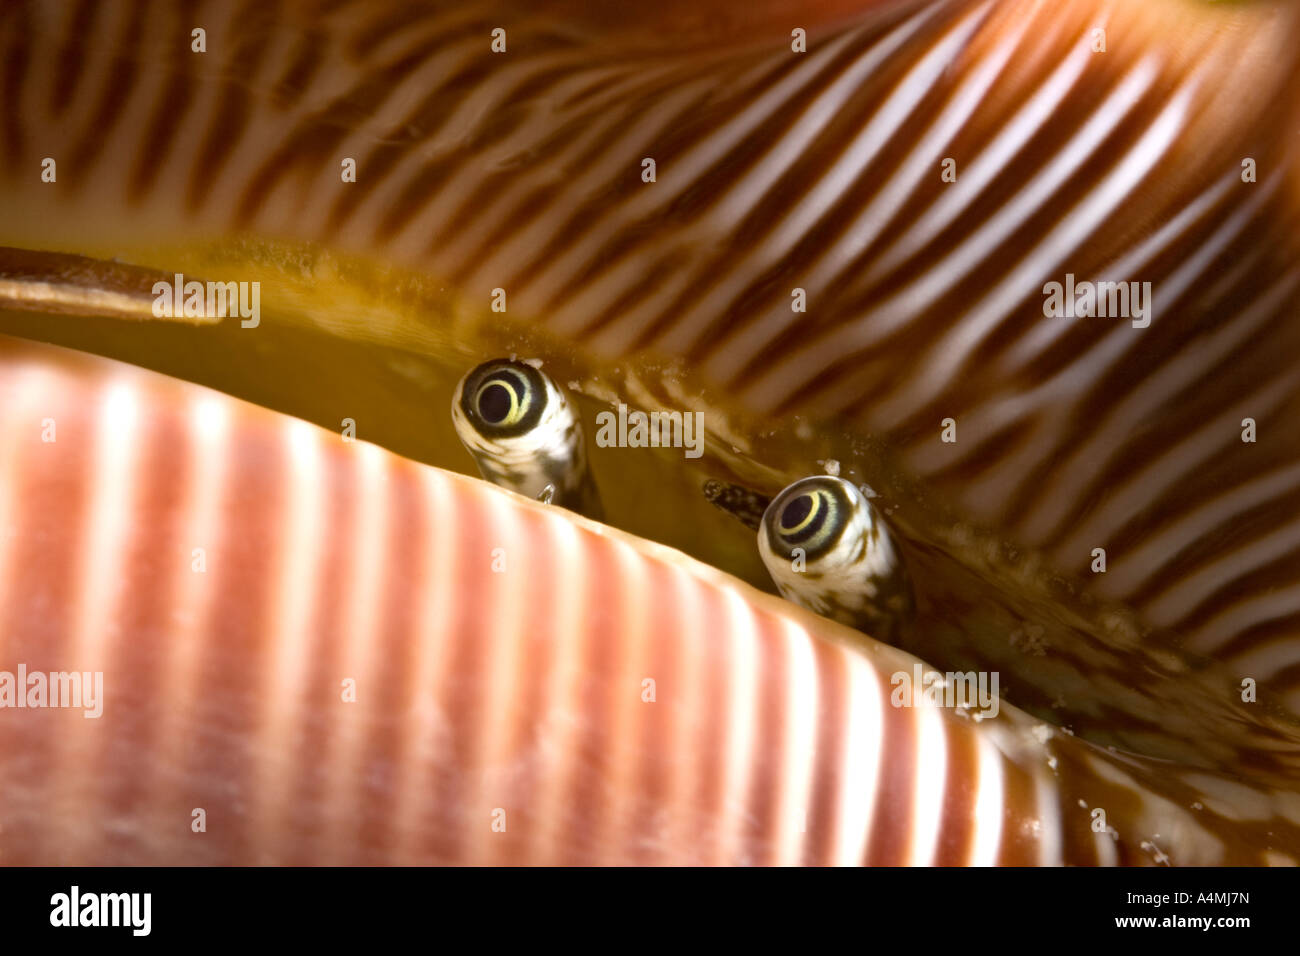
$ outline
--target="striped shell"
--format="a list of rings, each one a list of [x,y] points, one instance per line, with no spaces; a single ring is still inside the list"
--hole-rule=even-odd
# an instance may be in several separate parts
[[[23,714],[6,759],[42,772],[0,778],[0,844],[16,859],[192,859],[133,797],[153,775],[159,801],[226,785],[218,807],[240,836],[208,841],[212,859],[483,859],[402,841],[425,811],[450,831],[479,811],[466,804],[479,744],[427,742],[415,700],[398,717],[355,703],[380,762],[324,697],[324,667],[412,680],[420,602],[452,589],[482,640],[435,665],[482,690],[463,733],[514,764],[490,763],[508,796],[545,778],[536,825],[571,830],[566,859],[612,861],[653,846],[667,858],[708,846],[708,860],[848,860],[994,859],[1241,862],[1292,858],[1300,741],[1299,406],[1297,120],[1300,7],[1277,0],[1227,5],[1175,0],[915,0],[748,3],[743,14],[678,0],[632,10],[569,0],[541,15],[525,0],[464,5],[367,0],[7,1],[0,9],[0,239],[0,267],[0,330],[123,356],[334,427],[340,393],[365,407],[365,433],[395,451],[456,469],[456,451],[421,417],[430,365],[463,367],[519,346],[568,369],[586,398],[709,409],[714,454],[769,492],[832,457],[879,491],[919,580],[922,623],[905,646],[933,664],[1003,670],[1022,706],[1100,742],[1175,761],[1166,765],[1108,754],[1049,732],[1050,775],[1028,718],[1007,706],[995,732],[932,714],[949,745],[936,765],[918,711],[881,708],[879,723],[813,726],[845,754],[854,733],[912,761],[841,765],[819,744],[811,777],[836,795],[789,833],[804,723],[783,722],[748,694],[863,709],[861,659],[880,689],[902,660],[886,649],[813,651],[815,681],[772,661],[833,628],[684,560],[383,454],[277,419],[210,460],[200,426],[130,385],[117,392],[143,434],[172,429],[143,459],[111,448],[109,424],[86,422],[101,456],[42,474],[53,456],[13,459],[6,516],[76,522],[64,535],[21,524],[0,585],[28,602],[4,610],[47,629],[8,633],[19,649],[72,646],[114,656],[174,645],[181,691],[143,660],[130,711],[165,749],[153,752],[122,732],[110,759],[90,720],[42,752],[56,717]],[[528,716],[508,695],[530,685],[532,638],[501,624],[507,575],[478,579],[463,556],[517,522],[531,529],[503,547],[544,554],[553,532],[576,563],[535,579],[607,628],[729,688],[703,694],[760,715],[711,744],[736,762],[692,810],[669,801],[669,831],[637,815],[657,765],[560,713],[558,738],[518,751]],[[758,562],[697,520],[699,476],[683,470],[637,484],[626,468],[610,523],[670,542],[752,581]],[[151,269],[264,281],[268,321],[245,334],[228,320],[182,329],[82,321],[88,315],[149,319]],[[1157,310],[1152,325],[1042,317],[1042,284],[1065,276],[1151,281]],[[602,546],[688,574],[719,622],[752,617],[718,650],[688,621],[664,637],[643,614],[690,615],[589,554]],[[244,528],[204,578],[169,564],[116,590],[111,539]],[[537,692],[586,714],[586,680],[633,659],[593,657],[598,632],[540,613],[530,620],[570,653]],[[317,840],[376,791],[419,770],[450,774],[451,800],[409,801],[352,843]],[[105,366],[13,348],[27,384],[0,383],[19,402],[57,403],[62,445],[78,413],[44,389],[43,376],[91,389]],[[693,706],[660,696],[654,705],[601,699],[637,742],[664,710],[689,727]],[[87,755],[122,770],[97,798],[110,812],[78,824]],[[961,794],[988,810],[995,764],[1011,816],[992,835]],[[211,395],[200,404],[224,427],[272,418]],[[454,560],[408,533],[455,517]],[[593,838],[566,815],[619,801]],[[388,531],[376,539],[357,489],[371,480],[388,494],[369,505]],[[1106,806],[1117,840],[1094,839],[1080,813]],[[588,606],[601,575],[632,603]],[[744,790],[755,812],[734,820],[719,802]],[[373,553],[425,582],[365,570]],[[361,655],[369,632],[396,642],[382,659]],[[216,770],[175,770],[188,753],[209,755]],[[486,312],[494,288],[509,292],[509,318]],[[35,812],[40,800],[60,807],[58,833]],[[116,607],[138,614],[102,644]],[[169,478],[173,448],[188,448],[185,477]],[[201,677],[217,681],[212,701],[186,696]],[[1260,682],[1259,705],[1238,700],[1242,678]],[[1107,573],[1088,573],[1094,547],[1107,549]],[[180,389],[118,368],[116,380]],[[807,53],[791,50],[791,28],[808,28]],[[81,587],[61,606],[41,587]],[[508,53],[491,52],[491,29],[508,32]],[[1033,781],[1034,801],[1020,800],[1016,772]],[[340,179],[342,158],[357,160],[357,182]],[[1259,423],[1259,441],[1240,441],[1245,418]],[[44,159],[58,159],[58,181],[41,181]],[[325,740],[319,767],[300,754]],[[960,440],[938,440],[950,417]]]
[[[1091,593],[1127,606],[1190,653],[1216,658],[1269,684],[1300,714],[1296,496],[1300,440],[1287,425],[1297,410],[1299,180],[1290,141],[1300,63],[1300,7],[1278,0],[1236,5],[1170,0],[949,0],[763,7],[751,20],[681,4],[616,17],[570,2],[571,17],[536,17],[528,4],[428,5],[364,2],[10,2],[0,10],[4,120],[0,142],[1,243],[117,255],[126,246],[160,267],[179,243],[258,235],[310,240],[408,265],[485,309],[491,288],[508,289],[511,313],[610,357],[649,352],[681,358],[735,403],[757,413],[835,415],[897,447],[903,466],[954,505],[1067,573],[1086,575],[1090,548],[1105,546],[1113,560]],[[1158,317],[1141,335],[1124,322],[1043,320],[1041,287],[1064,276],[1151,281]],[[1237,432],[1250,416],[1268,438],[1243,451]],[[937,441],[943,417],[961,422],[957,445]],[[808,53],[791,53],[790,27],[810,29]],[[45,156],[59,158],[58,184],[38,181]],[[790,288],[807,290],[809,313],[791,313]],[[357,183],[340,182],[340,158],[358,161]],[[507,28],[508,53],[492,53],[490,30]],[[410,325],[384,334],[410,343],[426,333]],[[194,25],[207,29],[207,53],[189,48]],[[640,182],[641,160],[657,159],[657,182]],[[956,183],[939,178],[943,158],[957,161]],[[1258,182],[1242,182],[1243,159],[1257,163]],[[1107,31],[1107,52],[1094,53],[1095,29]]]
[[[1183,779],[1122,762],[1005,707],[995,719],[932,706],[891,707],[891,676],[920,662],[784,603],[674,552],[482,483],[428,467],[186,383],[99,358],[5,339],[0,349],[0,580],[5,588],[0,660],[29,670],[103,671],[104,711],[96,720],[73,710],[0,710],[0,863],[986,863],[1283,861],[1300,849],[1300,800],[1205,775]],[[1091,808],[1108,808],[1109,831],[1093,833]],[[194,809],[206,811],[206,832],[191,831]]]

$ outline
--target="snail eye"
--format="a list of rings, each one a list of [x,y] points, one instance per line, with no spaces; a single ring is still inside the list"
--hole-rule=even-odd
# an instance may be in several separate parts
[[[516,389],[511,383],[498,379],[484,384],[477,393],[476,402],[479,414],[484,421],[493,424],[509,424],[518,418],[520,402]]]
[[[488,427],[496,434],[526,430],[534,426],[539,416],[541,404],[545,404],[544,386],[539,381],[535,383],[529,373],[536,375],[533,369],[524,370],[501,362],[485,370],[476,387],[471,383],[473,389],[465,410],[479,425]]]
[[[805,545],[816,547],[825,536],[834,533],[834,520],[837,510],[834,500],[823,489],[811,489],[792,496],[781,508],[776,524],[776,530],[779,536],[790,545]]]
[[[818,477],[801,481],[790,487],[773,503],[766,518],[772,538],[773,549],[779,553],[796,546],[803,549],[810,555],[822,552],[835,546],[845,523],[851,518],[852,504],[835,485],[828,484],[829,480]]]
[[[779,530],[782,535],[787,537],[798,534],[825,517],[821,513],[820,496],[815,493],[806,493],[793,498],[784,508],[781,514]]]

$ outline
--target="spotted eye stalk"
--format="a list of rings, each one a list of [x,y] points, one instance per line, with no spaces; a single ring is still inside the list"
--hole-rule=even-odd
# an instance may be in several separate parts
[[[765,511],[758,532],[759,552],[782,596],[817,613],[858,628],[880,640],[895,640],[912,607],[911,589],[897,547],[879,515],[857,487],[838,477],[814,476],[792,483],[773,499]]]
[[[458,436],[475,460],[484,479],[521,494],[565,507],[598,519],[602,517],[600,499],[590,474],[581,427],[568,398],[547,375],[527,363],[499,358],[477,366],[459,381],[452,402],[452,417]]]

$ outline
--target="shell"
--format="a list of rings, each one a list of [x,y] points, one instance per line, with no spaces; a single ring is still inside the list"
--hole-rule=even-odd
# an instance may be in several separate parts
[[[1173,0],[759,4],[728,17],[683,0],[617,13],[572,0],[560,18],[511,1],[466,9],[385,2],[40,3],[14,0],[0,7],[0,94],[10,106],[0,127],[0,242],[42,251],[0,253],[2,330],[130,359],[329,426],[351,416],[383,446],[426,462],[469,471],[446,423],[421,409],[446,407],[441,387],[479,359],[524,350],[596,405],[613,400],[708,411],[711,443],[705,468],[620,453],[593,457],[612,525],[671,544],[768,588],[752,545],[697,493],[705,480],[737,481],[768,495],[829,457],[876,491],[921,589],[920,624],[904,646],[937,665],[1002,671],[1022,707],[1095,741],[1174,761],[1186,772],[1248,780],[1226,806],[1258,807],[1250,792],[1295,791],[1300,744],[1296,473],[1299,461],[1296,309],[1300,301],[1294,83],[1300,72],[1300,9],[1282,2],[1193,5]],[[120,324],[149,315],[151,269],[265,283],[267,320],[255,331],[231,322]],[[1152,281],[1160,308],[1152,325],[1043,319],[1040,288],[1065,274]],[[196,16],[208,32],[208,53],[194,55],[185,42]],[[491,289],[509,291],[509,318],[487,312]],[[806,55],[790,50],[792,20],[810,33]],[[491,53],[489,30],[508,27],[509,54]],[[1242,678],[1260,681],[1259,705],[1238,700]],[[1107,574],[1089,574],[1089,551],[1105,546]],[[58,183],[40,182],[42,158],[58,157]],[[1259,421],[1259,443],[1241,443],[1239,422]],[[340,158],[357,159],[358,182],[340,181]],[[654,184],[639,178],[647,154],[659,164]],[[1110,39],[1105,54],[1089,48],[1100,23]],[[791,311],[793,288],[807,292],[808,313]],[[956,160],[955,183],[937,175],[944,158]],[[1258,165],[1258,183],[1242,179],[1245,158]],[[950,417],[960,441],[938,440]]]
[[[1138,782],[1152,776],[1004,706],[996,718],[928,705],[891,707],[891,676],[921,662],[773,598],[678,553],[513,494],[151,372],[64,350],[5,340],[0,350],[2,660],[36,671],[103,671],[102,715],[87,720],[79,710],[6,709],[0,722],[0,863],[964,863],[1153,862],[1151,845],[1176,862],[1278,861],[1295,852],[1295,800],[1250,790],[1257,815],[1240,819],[1213,799],[1228,780]],[[1079,802],[1109,808],[1110,833],[1094,834]],[[1197,813],[1173,804],[1192,793],[1209,806]],[[190,831],[194,809],[206,811],[206,832]]]

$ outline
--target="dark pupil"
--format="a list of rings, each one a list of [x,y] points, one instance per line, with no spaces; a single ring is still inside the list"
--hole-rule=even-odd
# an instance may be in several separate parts
[[[479,413],[485,421],[495,424],[505,419],[509,413],[511,406],[511,398],[509,390],[504,386],[498,383],[492,383],[481,393],[479,401]]]
[[[793,529],[806,519],[812,508],[813,502],[811,495],[805,494],[794,499],[787,504],[782,513],[782,526],[787,529]]]

